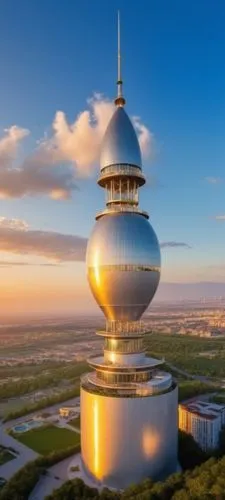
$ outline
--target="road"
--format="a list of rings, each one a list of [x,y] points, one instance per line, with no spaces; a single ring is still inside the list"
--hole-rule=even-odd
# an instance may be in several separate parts
[[[73,460],[73,457],[70,457],[49,468],[47,474],[42,476],[36,485],[29,497],[29,500],[44,500],[45,497],[53,492],[53,490],[59,488],[64,482],[68,480],[68,470],[72,460]]]

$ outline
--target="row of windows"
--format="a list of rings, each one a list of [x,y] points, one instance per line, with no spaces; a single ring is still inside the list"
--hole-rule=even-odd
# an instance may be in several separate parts
[[[110,173],[118,173],[131,174],[136,175],[143,176],[142,172],[140,168],[129,164],[115,164],[117,165],[112,165],[105,167],[101,170],[101,175],[105,175]]]
[[[161,269],[157,266],[148,265],[136,264],[110,264],[106,265],[100,265],[99,268],[100,271],[150,271],[159,272],[160,270]],[[94,267],[89,267],[89,272],[96,273],[96,268]]]
[[[148,381],[151,377],[151,373],[150,372],[130,373],[116,373],[99,371],[97,370],[96,374],[98,379],[99,379],[109,384],[131,383],[132,382],[139,383]]]
[[[113,179],[110,182],[105,185],[106,189],[106,202],[114,201],[131,202],[129,201],[134,202],[138,204],[138,191],[136,182],[137,181],[128,179],[122,180]]]

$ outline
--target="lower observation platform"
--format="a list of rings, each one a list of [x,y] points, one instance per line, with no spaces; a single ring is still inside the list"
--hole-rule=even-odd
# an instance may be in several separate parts
[[[129,370],[131,371],[135,369],[135,371],[141,371],[155,369],[160,366],[164,364],[165,360],[161,358],[161,360],[149,357],[144,357],[138,365],[135,361],[133,363],[126,366],[124,364],[120,364],[115,362],[106,361],[103,356],[97,356],[99,357],[94,356],[87,359],[88,364],[96,369],[107,370],[123,371],[127,372]],[[129,356],[129,354],[126,355]]]
[[[105,393],[111,394],[111,391],[116,392],[118,396],[124,396],[128,395],[133,396],[145,397],[164,392],[169,390],[173,386],[172,382],[172,378],[171,374],[164,372],[156,372],[152,378],[148,381],[144,383],[127,383],[111,384],[99,379],[96,372],[91,372],[83,376],[81,380],[81,385],[84,387],[89,387],[89,390],[93,386],[93,391],[100,392],[104,391],[104,395]]]

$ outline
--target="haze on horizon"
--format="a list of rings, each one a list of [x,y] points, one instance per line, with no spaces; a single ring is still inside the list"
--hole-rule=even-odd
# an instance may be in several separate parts
[[[96,184],[100,143],[113,109],[113,100],[116,90],[116,14],[118,5],[114,0],[108,5],[102,0],[91,4],[86,0],[68,4],[66,9],[61,3],[39,1],[35,6],[26,0],[19,4],[10,1],[4,4],[0,21],[0,48],[3,70],[0,85],[0,204],[0,264],[1,270],[0,315],[13,316],[26,314],[79,313],[94,313],[98,311],[88,288],[84,263],[86,243],[93,225],[95,213],[104,206],[104,193]],[[225,295],[225,268],[224,253],[225,237],[224,172],[225,150],[224,142],[225,114],[224,25],[225,4],[215,6],[208,0],[203,7],[192,0],[190,4],[140,1],[139,8],[125,0],[122,5],[122,46],[124,87],[128,112],[133,118],[143,156],[143,166],[148,182],[140,197],[141,207],[150,213],[151,222],[161,242],[162,260],[161,284],[154,301],[175,300]]]

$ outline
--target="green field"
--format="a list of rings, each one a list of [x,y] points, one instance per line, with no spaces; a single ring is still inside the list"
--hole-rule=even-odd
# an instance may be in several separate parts
[[[81,416],[77,417],[69,421],[69,424],[76,428],[80,428],[80,417]]]
[[[72,446],[79,444],[80,440],[80,436],[79,434],[68,429],[62,428],[57,427],[52,425],[48,425],[48,426],[37,428],[21,434],[14,433],[13,436],[19,441],[25,445],[32,449],[38,453],[43,455],[47,455],[52,452],[62,450]]]

